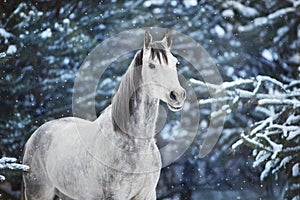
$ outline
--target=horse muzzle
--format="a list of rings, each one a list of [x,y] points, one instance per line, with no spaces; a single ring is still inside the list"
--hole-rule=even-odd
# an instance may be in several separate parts
[[[186,98],[186,93],[184,89],[182,89],[177,91],[175,90],[174,90],[169,93],[169,98],[168,96],[169,102],[167,104],[169,109],[174,112],[182,110],[184,102]]]

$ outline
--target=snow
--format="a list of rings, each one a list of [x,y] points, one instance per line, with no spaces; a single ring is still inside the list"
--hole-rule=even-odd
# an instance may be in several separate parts
[[[258,101],[259,106],[260,105],[269,104],[282,104],[282,101],[277,99],[262,99]]]
[[[5,52],[1,52],[0,54],[0,58],[2,58],[6,57],[6,53]]]
[[[297,156],[300,150],[300,146],[295,146],[293,147],[287,147],[283,150],[285,154],[286,153],[295,154],[297,153]]]
[[[262,79],[261,76],[257,76],[256,81],[257,79],[257,84],[254,90],[253,89],[253,94],[257,94],[260,88],[262,83]]]
[[[154,14],[158,14],[161,13],[161,9],[159,8],[154,8],[153,11]]]
[[[296,115],[293,113],[294,114],[290,115],[286,121],[286,125],[287,123],[289,125],[297,122],[300,121],[300,115]]]
[[[106,29],[106,25],[102,24],[98,24],[100,25],[98,26],[100,30],[105,30]]]
[[[29,15],[34,16],[35,14],[36,13],[32,10],[30,10],[29,13]]]
[[[64,26],[64,30],[70,32],[69,25],[70,27],[70,20],[67,18],[66,17],[63,21]],[[51,36],[50,35],[50,37],[51,37]]]
[[[18,160],[16,158],[8,157],[2,157],[0,160],[0,164],[4,164],[10,162],[15,162]]]
[[[225,112],[228,108],[229,110],[229,105],[224,105],[223,104],[222,109],[215,111],[214,110],[211,114],[211,118],[213,118],[211,119],[216,118],[220,116],[224,115]]]
[[[262,26],[267,24],[268,22],[268,21],[267,17],[258,17],[260,18],[255,18],[254,21],[254,26]]]
[[[11,170],[15,170],[28,171],[29,169],[29,167],[25,165],[14,163],[18,160],[16,158],[8,157],[4,157],[0,158],[0,170],[10,169]],[[4,181],[5,179],[6,178],[2,175],[0,175],[0,181]]]
[[[255,168],[257,167],[266,160],[270,157],[271,153],[264,151],[260,151],[257,155],[254,162],[253,163],[253,167]]]
[[[300,164],[298,163],[296,163],[292,168],[292,176],[295,177],[300,176]]]
[[[229,96],[215,99],[213,98],[199,101],[200,104],[207,104],[229,100],[236,104],[233,100],[237,101],[236,97],[249,99],[255,97],[258,101],[258,105],[262,106],[265,105],[283,105],[292,106],[295,108],[300,107],[300,102],[297,98],[291,99],[289,98],[295,96],[295,92],[289,94],[281,93],[276,90],[274,90],[268,94],[258,93],[261,87],[264,87],[270,84],[270,83],[280,87],[280,88],[284,89],[288,86],[282,83],[274,78],[267,76],[258,75],[256,78],[256,83],[254,79],[238,79],[231,82],[224,82],[220,85],[216,85],[208,83],[203,82],[195,79],[190,79],[190,82],[204,88],[212,89],[217,93],[222,91],[226,91]],[[248,85],[251,84],[256,85],[253,91],[249,91],[238,88],[243,85]],[[268,115],[272,114],[272,117],[275,118],[275,113],[273,113],[260,107],[262,112]],[[261,129],[265,128],[266,124],[259,126],[251,131],[256,131],[256,128],[261,128]],[[270,123],[274,120],[270,119]]]
[[[267,116],[274,116],[275,117],[276,116],[274,112],[272,111],[274,110],[270,110],[264,107],[259,107],[261,106],[255,108],[256,113],[257,112],[263,113]]]
[[[249,18],[257,16],[259,14],[257,10],[254,8],[253,8],[246,6],[239,2],[235,1],[230,1],[226,3],[228,5],[226,6],[231,6],[235,9],[241,14],[245,17]]]
[[[236,104],[238,102],[239,98],[239,96],[236,96],[233,100],[233,102],[231,103]]]
[[[300,136],[300,130],[299,126],[295,126],[297,127],[292,131],[290,131],[288,135],[287,140],[291,140],[298,136]]]
[[[20,17],[25,18],[26,16],[24,12],[20,12]]]
[[[271,170],[274,166],[277,161],[278,163],[278,159],[274,160],[270,160],[266,162],[265,167],[262,173],[261,172],[260,180],[262,181],[267,177]]]
[[[164,0],[148,0],[144,2],[143,6],[145,7],[149,7],[153,5],[158,5],[158,6],[163,4],[164,2]]]
[[[291,105],[295,108],[296,108],[300,107],[300,101],[299,101],[295,99],[277,99],[273,98],[275,99],[260,99],[258,102],[259,105],[273,105],[271,104],[278,105]]]
[[[234,67],[230,66],[227,66],[226,71],[227,76],[232,77],[234,74],[235,69],[234,71]]]
[[[263,26],[267,24],[269,23],[267,22],[269,22],[267,17],[259,17],[255,19],[254,18],[253,23],[248,24],[244,26],[239,26],[238,29],[239,32],[244,32],[251,31],[256,27]]]
[[[284,125],[274,124],[275,125],[271,125],[267,128],[270,129],[279,129],[283,132],[283,136],[286,137],[288,136],[288,132],[293,131],[298,129],[298,126],[288,126]]]
[[[238,149],[236,148],[243,144],[243,140],[238,140],[238,141],[234,143],[231,147],[233,150]]]
[[[219,87],[219,86],[212,84],[203,82],[199,80],[191,78],[189,81],[194,84],[204,87],[206,87],[214,89],[218,89]]]
[[[274,120],[272,119],[274,118],[270,117],[266,119],[265,120],[260,122],[260,124],[253,129],[250,133],[251,136],[256,134],[256,133],[260,132],[265,128],[267,124],[272,122]]]
[[[217,34],[220,38],[224,36],[225,35],[225,31],[220,25],[216,25],[214,29]]]
[[[64,30],[64,28],[57,22],[55,22],[54,27],[55,29],[61,32],[65,31]]]
[[[70,20],[67,18],[66,17],[63,21],[64,24],[70,24]]]
[[[9,45],[7,50],[6,53],[11,55],[16,53],[17,52],[17,48],[16,45]]]
[[[273,20],[276,18],[281,17],[287,14],[288,13],[293,12],[291,13],[295,12],[295,8],[291,7],[287,8],[285,8],[278,10],[273,13],[272,12],[269,16],[268,14],[268,19]]]
[[[273,55],[271,51],[267,49],[264,49],[262,53],[262,56],[266,59],[270,61],[274,61],[274,59]]]
[[[42,11],[38,11],[37,14],[39,16],[43,16],[43,12]]]
[[[300,198],[299,194],[298,196],[294,196],[291,200],[299,200]],[[300,187],[299,186],[299,188],[300,188]]]
[[[272,166],[272,161],[268,161],[265,166],[264,170],[261,174],[260,179],[262,181],[266,178],[270,171],[273,165]]]
[[[230,9],[227,9],[222,12],[222,16],[225,18],[229,18],[234,17],[234,11]]]
[[[236,89],[236,91],[240,98],[249,98],[253,97],[254,93],[253,95],[253,92],[248,91],[239,89]]]
[[[278,10],[273,13],[272,13],[265,17],[259,17],[254,19],[253,23],[249,23],[249,24],[243,26],[239,26],[238,29],[240,32],[244,32],[251,31],[256,27],[263,26],[268,24],[275,20],[275,19],[283,16],[291,12],[295,12],[295,8],[291,8],[293,7],[289,8],[286,8]],[[277,38],[273,39],[276,40],[276,39]]]
[[[226,97],[223,98],[216,98],[204,99],[200,99],[199,102],[200,105],[204,105],[216,103],[221,102],[226,102],[233,99]]]
[[[274,78],[267,76],[258,75],[256,79],[259,81],[267,81],[279,86],[282,88],[284,88],[284,85],[280,82]]]
[[[199,37],[204,37],[207,31],[213,30],[215,35],[213,36],[221,37],[225,37],[228,43],[238,42],[240,44],[239,48],[235,48],[223,49],[223,45],[217,42],[213,46],[221,48],[212,48],[213,55],[219,54],[217,62],[221,64],[220,65],[221,72],[228,74],[223,76],[225,81],[231,80],[231,78],[238,81],[239,71],[243,70],[247,78],[258,73],[263,73],[270,74],[269,71],[265,71],[260,69],[267,60],[261,59],[252,59],[251,55],[246,52],[243,52],[244,46],[243,39],[243,35],[237,36],[235,34],[239,25],[246,25],[251,24],[254,28],[254,36],[256,33],[263,38],[263,33],[267,32],[268,41],[256,41],[259,43],[261,42],[265,44],[256,53],[260,56],[262,55],[264,48],[269,54],[269,59],[274,62],[275,57],[274,53],[278,52],[278,48],[287,46],[289,45],[288,36],[289,27],[291,27],[295,34],[297,34],[297,29],[300,38],[300,27],[290,26],[290,25],[293,20],[288,21],[290,15],[286,16],[282,20],[286,19],[286,23],[276,23],[273,27],[273,22],[268,19],[268,13],[273,12],[273,14],[269,17],[275,17],[273,10],[277,9],[275,4],[273,9],[267,10],[260,10],[264,8],[264,3],[255,5],[255,8],[259,9],[260,15],[250,19],[246,19],[240,13],[241,11],[234,7],[221,7],[222,1],[218,1],[214,4],[210,5],[205,5],[201,1],[201,6],[203,4],[203,8],[197,7],[189,7],[192,9],[184,9],[187,7],[181,2],[173,0],[165,2],[161,1],[157,1],[145,0],[145,5],[143,1],[137,1],[141,6],[142,11],[147,10],[143,5],[150,7],[148,10],[150,14],[140,17],[133,16],[131,19],[135,20],[135,23],[138,28],[140,22],[148,18],[147,15],[152,17],[151,10],[155,13],[160,13],[160,15],[155,17],[162,16],[171,10],[171,12],[176,9],[180,11],[175,15],[179,17],[175,23],[175,27],[180,24],[182,24],[180,20],[186,22],[183,32],[189,32],[188,23],[201,27],[191,33],[194,33],[195,39],[199,39]],[[273,116],[286,108],[292,112],[297,112],[286,105],[279,105],[261,104],[257,105],[257,101],[261,99],[260,103],[264,103],[261,97],[264,95],[269,99],[282,100],[284,95],[289,98],[293,98],[293,90],[299,89],[300,84],[290,87],[286,90],[280,90],[279,87],[271,83],[262,81],[265,79],[258,77],[253,79],[244,85],[239,85],[238,82],[231,84],[227,82],[222,85],[213,85],[205,83],[200,83],[191,79],[191,82],[198,83],[195,88],[195,91],[201,103],[211,104],[220,101],[228,101],[228,105],[237,104],[233,106],[236,112],[231,113],[233,117],[228,115],[229,129],[231,126],[240,126],[240,123],[250,129],[245,130],[250,131],[257,126],[256,121],[261,118],[267,118],[271,115]],[[30,35],[26,35],[24,31],[30,31],[27,33],[32,33],[33,30],[37,31],[38,39],[41,40],[41,32],[47,33],[46,29],[50,27],[48,35],[58,36],[65,30],[63,25],[70,23],[70,20],[62,18],[61,20],[50,22],[46,22],[42,24],[41,29],[31,29],[31,27],[22,29],[24,37],[20,39],[20,44],[27,39]],[[283,130],[287,132],[287,137],[283,137],[280,127],[274,130],[271,128],[271,124],[267,124],[258,131],[258,133],[268,133],[273,132],[274,135],[273,136],[269,136],[272,141],[277,143],[277,145],[284,144],[286,143],[281,142],[287,139],[294,140],[287,143],[294,143],[296,136],[298,140],[299,138],[294,130],[287,130],[285,127]],[[92,22],[88,27],[99,36],[96,37],[98,42],[103,34],[103,38],[108,37],[109,31],[115,28],[108,22],[110,16],[106,16],[106,18],[102,18],[98,12],[95,16],[100,16],[99,18],[95,17],[97,23]],[[206,92],[207,88],[212,88],[217,90],[221,87],[225,90],[227,97],[215,99],[206,99],[207,95],[202,95],[202,92]],[[278,120],[272,120],[272,123],[284,123],[285,126],[299,124],[297,120],[300,117],[288,114],[284,117],[279,116]],[[284,51],[281,52],[282,59],[279,59],[280,63],[285,64],[286,59],[292,60],[299,61],[299,54],[295,46],[293,51]],[[61,58],[54,57],[51,52],[52,57],[44,62],[65,64],[76,64],[77,61],[70,57],[65,58],[65,54]],[[232,140],[226,145],[230,145],[233,149],[237,148],[241,144],[260,142],[261,141],[253,136],[249,136],[249,141],[239,140],[238,132],[232,137],[239,141],[232,145]],[[297,64],[295,67],[291,66],[288,66],[288,71],[277,76],[281,81],[283,76],[292,75],[287,77],[291,80],[295,78],[295,74],[298,67],[300,73],[300,68]],[[201,121],[200,128],[207,128],[209,124],[209,112]],[[266,150],[262,150],[258,148],[255,155],[256,157],[261,150],[266,152],[266,157],[271,158],[272,154],[276,156],[273,149],[270,153]],[[216,6],[216,14],[218,17],[214,18],[214,15],[209,15],[213,18],[206,19],[202,12],[202,9],[208,14],[215,11]],[[279,44],[272,44],[272,38],[278,36],[285,37],[279,39]],[[292,164],[295,160],[291,159],[288,164],[287,173],[291,173]],[[201,114],[208,112],[209,108],[208,107],[200,106]],[[110,86],[109,79],[105,80],[102,82],[104,88]],[[248,5],[249,1],[238,1],[241,2],[238,7]],[[267,92],[271,91],[271,88],[281,94],[279,96]],[[1,58],[6,56],[6,50],[9,45],[6,45],[3,50],[3,56],[0,55]],[[76,26],[75,30],[82,22],[76,23],[72,22],[71,27]],[[202,18],[204,18],[209,26],[209,29],[200,29],[202,27],[206,28],[206,24]],[[250,37],[246,42],[251,41],[253,34],[244,34]],[[69,18],[73,20],[72,16],[79,17],[75,11],[76,14],[71,14]],[[252,113],[259,114],[257,118],[252,118]],[[17,52],[21,51],[21,46],[17,44]],[[12,29],[4,28],[12,33],[16,32]],[[244,111],[250,107],[251,111],[246,113],[247,112],[239,112]],[[117,24],[123,26],[125,25],[117,20]],[[73,53],[73,49],[66,51],[66,53]],[[23,9],[26,16],[29,10]],[[47,95],[45,91],[42,91],[42,96]],[[132,11],[138,12],[138,6]],[[58,49],[60,49],[60,43],[56,43]],[[47,11],[45,11],[45,16],[49,16]],[[46,103],[48,102],[41,102],[46,105],[43,107],[47,108]],[[256,26],[263,26],[268,25],[267,27],[254,27]],[[80,40],[70,38],[76,42]],[[293,59],[289,59],[289,55],[291,57],[295,55]],[[225,17],[228,17],[232,19],[225,20]],[[251,6],[255,4],[254,2],[250,2]],[[191,77],[197,77],[193,73]],[[236,56],[235,51],[240,54]],[[292,83],[289,81],[285,81],[285,83]],[[230,109],[227,107],[223,107],[223,109]],[[220,62],[219,57],[224,61]],[[99,28],[104,31],[99,32]],[[0,39],[4,40],[0,34]],[[17,34],[15,39],[19,39]],[[204,119],[207,115],[208,120]],[[291,4],[284,4],[283,6],[289,5]],[[235,63],[237,59],[239,64]],[[202,66],[200,62],[199,64],[200,68]],[[278,66],[278,70],[280,71],[280,66]],[[256,79],[259,83],[256,85]],[[118,5],[115,10],[119,9]],[[185,14],[185,10],[190,12],[186,13]],[[229,121],[233,119],[238,119],[237,120]],[[278,5],[281,9],[282,5]],[[160,19],[165,23],[164,19]],[[247,61],[251,59],[251,63]],[[52,84],[48,84],[49,88]],[[204,98],[204,100],[200,100],[200,98]],[[262,112],[260,113],[256,113],[256,111]],[[287,119],[286,122],[281,121]],[[223,144],[219,145],[223,148]],[[264,159],[264,163],[268,161]],[[63,15],[60,16],[67,16],[67,14]],[[217,15],[222,13],[222,16]],[[169,139],[169,136],[164,139]],[[278,153],[280,148],[277,148]],[[166,8],[163,6],[170,6]],[[64,12],[68,11],[66,8]],[[63,48],[61,51],[65,52]],[[84,31],[82,34],[86,34]],[[9,40],[10,42],[15,40]],[[288,52],[288,55],[284,54]],[[25,76],[28,73],[24,73]],[[277,131],[277,135],[274,134]],[[268,144],[267,142],[262,144]],[[76,54],[79,55],[80,52]],[[217,171],[219,173],[223,173],[218,171]],[[56,23],[51,25],[54,22]],[[171,22],[170,26],[172,26]],[[234,166],[232,166],[233,170]],[[232,0],[237,1],[239,0]],[[125,24],[126,26],[126,19]]]
[[[255,137],[262,138],[267,142],[268,142],[271,147],[272,147],[273,153],[273,154],[271,158],[274,159],[277,157],[278,153],[282,151],[283,147],[283,145],[282,144],[278,144],[272,141],[268,136],[264,134],[259,133],[255,135],[257,136]]]
[[[253,80],[251,79],[237,79],[237,80],[230,82],[226,82],[222,83],[221,89],[222,87],[223,91],[225,89],[233,88],[238,86],[246,84],[253,83]]]
[[[299,54],[298,52],[294,54],[290,57],[289,56],[289,60],[288,58],[289,62],[296,64],[300,64],[300,52]],[[300,39],[300,36],[299,37]]]
[[[280,28],[277,30],[277,37],[273,40],[276,41],[277,41],[282,37],[289,31],[289,27],[288,26],[284,26]]]
[[[288,163],[293,159],[292,156],[286,156],[288,157],[284,157],[281,161],[279,166],[277,166],[273,171],[272,169],[272,173],[275,173],[283,167],[285,168]]]
[[[257,148],[256,150],[255,148],[252,152],[252,156],[254,157],[257,156],[258,152]]]
[[[293,0],[293,7],[298,8],[296,7],[300,6],[300,0]]]
[[[46,39],[52,37],[52,32],[50,28],[47,28],[46,30],[41,33],[40,32],[40,37],[44,39]]]
[[[270,154],[269,152],[272,152],[272,148],[271,150],[270,148],[265,146],[259,142],[254,140],[255,139],[252,139],[247,136],[243,133],[241,135],[242,140],[243,138],[244,143],[246,143],[251,144],[251,145],[256,147],[257,148],[262,149],[267,151],[262,151],[259,153],[263,152],[264,153],[268,153],[269,155],[267,156],[270,156]],[[257,162],[257,157],[256,160]],[[259,155],[261,154],[257,154]]]
[[[6,39],[11,37],[13,35],[5,30],[6,29],[0,28],[0,29],[0,36],[1,36]]]
[[[150,7],[152,5],[151,1],[145,1],[143,5],[145,7]]]
[[[21,13],[22,8],[23,9],[26,9],[27,8],[27,4],[23,2],[21,3],[20,3],[18,7],[14,10],[13,14],[15,15],[19,13]]]
[[[174,0],[170,2],[171,6],[173,6],[173,7],[177,6],[177,1]]]
[[[20,170],[24,171],[28,171],[29,169],[29,167],[28,166],[15,163],[17,160],[16,158],[8,157],[2,157],[0,160],[0,170],[3,169]]]
[[[292,190],[296,190],[300,189],[300,184],[293,184],[290,189]],[[294,196],[292,200],[299,200],[300,195],[299,197],[299,195],[295,196]]]
[[[66,57],[65,59],[64,57],[63,64],[68,65],[70,63],[70,59]]]
[[[198,3],[197,0],[183,0],[183,3],[186,8],[191,8],[189,7],[197,6]]]

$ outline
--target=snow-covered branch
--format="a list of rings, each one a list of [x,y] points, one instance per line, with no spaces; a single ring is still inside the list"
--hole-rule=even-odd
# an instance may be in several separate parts
[[[228,8],[231,7],[238,11],[239,13],[245,17],[249,18],[257,16],[260,13],[254,8],[246,6],[241,3],[237,1],[229,1],[225,3],[224,2],[224,6]]]
[[[286,7],[288,8],[284,8],[274,11],[276,12],[271,13],[266,16],[254,18],[253,23],[250,23],[246,25],[238,27],[238,30],[241,32],[247,32],[251,31],[257,27],[261,27],[267,25],[267,24],[271,24],[278,19],[282,18],[282,17],[291,13],[295,13],[296,12],[296,8],[294,7]]]
[[[216,93],[221,91],[226,95],[218,98],[213,98],[203,99],[198,102],[202,105],[207,105],[219,102],[227,102],[228,105],[221,108],[223,113],[225,108],[231,111],[227,113],[238,113],[237,109],[241,109],[242,113],[244,107],[250,105],[255,108],[250,112],[252,113],[251,120],[256,119],[247,125],[249,127],[244,127],[244,131],[240,134],[240,139],[230,146],[234,150],[245,145],[253,149],[253,156],[255,156],[255,161],[252,167],[265,166],[260,177],[262,181],[271,175],[271,176],[283,169],[288,170],[288,176],[293,177],[300,177],[299,169],[300,135],[300,100],[299,96],[300,92],[299,81],[288,83],[283,83],[271,77],[265,76],[258,76],[254,79],[237,80],[230,82],[226,82],[217,86],[210,84],[206,84],[200,81],[192,80],[191,83],[198,87],[206,87],[214,90]],[[299,181],[291,183],[292,186],[300,184],[299,179],[295,179]]]
[[[16,158],[8,157],[3,157],[1,158],[0,159],[0,171],[5,170],[21,171],[25,171],[24,172],[29,170],[29,168],[28,166],[16,163],[17,161],[17,159]],[[0,175],[0,181],[4,181],[5,179],[6,178],[2,175]]]

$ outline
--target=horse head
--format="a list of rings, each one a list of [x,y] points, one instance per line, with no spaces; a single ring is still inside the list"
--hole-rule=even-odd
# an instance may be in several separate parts
[[[152,42],[152,37],[149,31],[146,30],[144,40],[142,68],[142,72],[141,73],[143,82],[147,87],[147,92],[151,97],[156,98],[161,100],[167,104],[170,110],[174,111],[178,111],[182,109],[184,102],[186,98],[186,92],[180,84],[178,78],[177,67],[178,61],[173,55],[170,50],[172,43],[172,35],[171,31],[167,31],[164,37],[161,41]]]

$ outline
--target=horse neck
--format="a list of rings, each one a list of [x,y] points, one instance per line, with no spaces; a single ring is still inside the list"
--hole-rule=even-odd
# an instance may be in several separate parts
[[[131,134],[137,134],[136,137],[145,138],[150,138],[154,137],[155,133],[155,128],[158,112],[158,108],[159,104],[158,99],[151,98],[151,97],[146,94],[145,90],[141,89],[139,89],[133,99],[134,110],[132,114],[130,126],[131,126],[132,132]]]
[[[116,93],[112,102],[112,118],[115,132],[121,132],[122,134],[126,134],[135,138],[153,138],[155,133],[155,126],[158,112],[159,100],[152,98],[147,94],[146,89],[141,79],[141,70],[142,66],[136,65],[133,61],[129,68],[125,74]]]
[[[111,112],[114,131],[109,137],[114,137],[114,140],[118,141],[117,144],[122,150],[124,148],[129,151],[142,152],[146,152],[153,149],[154,142],[155,128],[158,111],[159,101],[160,100],[149,97],[146,92],[141,80],[137,80],[132,78],[132,76],[141,77],[139,73],[135,70],[129,69],[126,73],[121,82],[118,90],[113,98]]]

